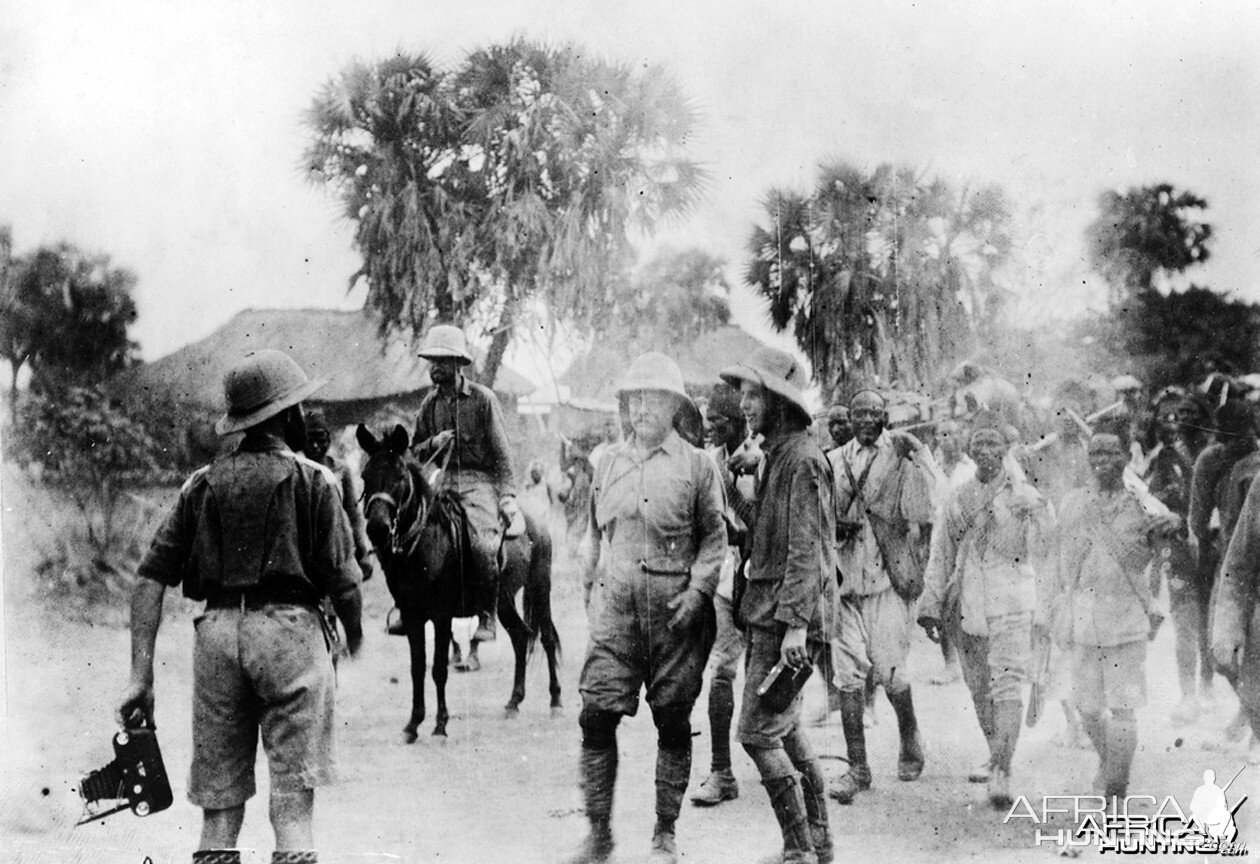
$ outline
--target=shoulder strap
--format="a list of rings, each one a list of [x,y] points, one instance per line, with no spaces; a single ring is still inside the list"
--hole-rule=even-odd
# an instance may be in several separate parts
[[[878,455],[878,452],[870,459],[859,477],[855,479],[851,466],[847,458],[841,452],[840,459],[843,464],[846,475],[852,489],[852,493],[849,501],[841,512],[846,514],[856,501],[864,501],[863,489]]]

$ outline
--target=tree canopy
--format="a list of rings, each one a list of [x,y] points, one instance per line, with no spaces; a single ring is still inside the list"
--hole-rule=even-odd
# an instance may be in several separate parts
[[[610,297],[612,275],[624,270],[635,231],[650,231],[660,218],[686,210],[702,189],[702,170],[681,152],[695,113],[677,86],[660,67],[641,68],[592,58],[576,45],[547,45],[517,39],[472,52],[454,69],[437,69],[424,54],[400,54],[375,63],[355,62],[323,89],[306,116],[312,136],[306,159],[311,178],[332,188],[342,201],[364,263],[352,279],[367,278],[367,304],[382,313],[386,323],[418,335],[439,319],[463,325],[476,318],[492,338],[482,377],[492,383],[524,301],[541,296],[558,315],[585,325],[601,313]]]
[[[136,280],[132,271],[112,265],[107,255],[85,252],[68,243],[40,248],[25,256],[13,256],[10,233],[0,231],[0,355],[10,362],[14,391],[22,366],[30,365],[33,388],[56,391],[72,386],[96,384],[136,360],[137,344],[129,338],[128,331],[138,315],[131,293]]]
[[[1102,193],[1098,200],[1099,214],[1087,229],[1086,234],[1091,265],[1109,283],[1112,306],[1121,304],[1139,294],[1154,290],[1157,276],[1182,272],[1192,265],[1205,262],[1209,256],[1208,244],[1212,235],[1211,226],[1201,219],[1201,214],[1209,206],[1206,200],[1188,191],[1178,191],[1172,184],[1160,183],[1152,186],[1132,187],[1123,193],[1109,190]]]
[[[598,339],[624,347],[629,355],[649,350],[667,351],[691,343],[706,333],[728,325],[730,321],[729,286],[723,273],[724,261],[698,248],[680,250],[663,250],[620,279],[611,302],[595,328]]]
[[[931,386],[942,373],[970,353],[997,318],[1005,292],[998,272],[1010,254],[1010,206],[1004,192],[996,185],[958,192],[942,181],[887,164],[867,172],[841,163],[822,166],[813,192],[807,195],[771,189],[764,202],[766,224],[755,227],[750,238],[746,281],[768,299],[771,323],[779,330],[790,330],[812,365],[814,378],[833,399],[860,385],[899,386],[916,390]]]

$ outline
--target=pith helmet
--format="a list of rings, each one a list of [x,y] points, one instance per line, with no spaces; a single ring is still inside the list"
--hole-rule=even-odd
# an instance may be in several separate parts
[[[420,357],[430,360],[454,358],[460,361],[462,365],[472,364],[473,360],[468,350],[466,338],[462,330],[452,325],[442,325],[432,326],[425,335],[418,353]]]
[[[811,421],[811,414],[801,391],[805,383],[805,374],[799,363],[788,353],[764,346],[757,350],[745,361],[723,370],[719,377],[736,388],[744,381],[760,385],[784,399],[797,409],[808,425]]]
[[[325,384],[325,380],[311,380],[293,359],[282,351],[271,349],[264,349],[249,353],[224,376],[224,389],[227,411],[216,423],[216,430],[220,436],[242,431],[258,424],[303,401]]]
[[[691,400],[685,390],[682,373],[675,361],[660,352],[648,352],[635,359],[627,371],[625,380],[618,386],[617,391],[619,396],[636,391],[652,390],[672,393],[691,403]]]

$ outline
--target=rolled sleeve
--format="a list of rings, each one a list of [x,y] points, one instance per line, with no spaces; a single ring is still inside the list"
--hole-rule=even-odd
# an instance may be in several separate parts
[[[191,559],[196,530],[195,511],[191,501],[196,489],[195,476],[184,485],[174,506],[156,533],[150,547],[136,572],[138,576],[172,587],[178,586],[182,580],[187,562]]]

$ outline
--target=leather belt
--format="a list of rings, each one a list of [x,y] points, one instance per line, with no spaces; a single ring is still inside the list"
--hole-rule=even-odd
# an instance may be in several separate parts
[[[255,586],[248,588],[224,591],[207,598],[206,609],[221,608],[257,609],[272,605],[299,605],[317,609],[320,605],[309,593],[296,589],[280,589]]]

